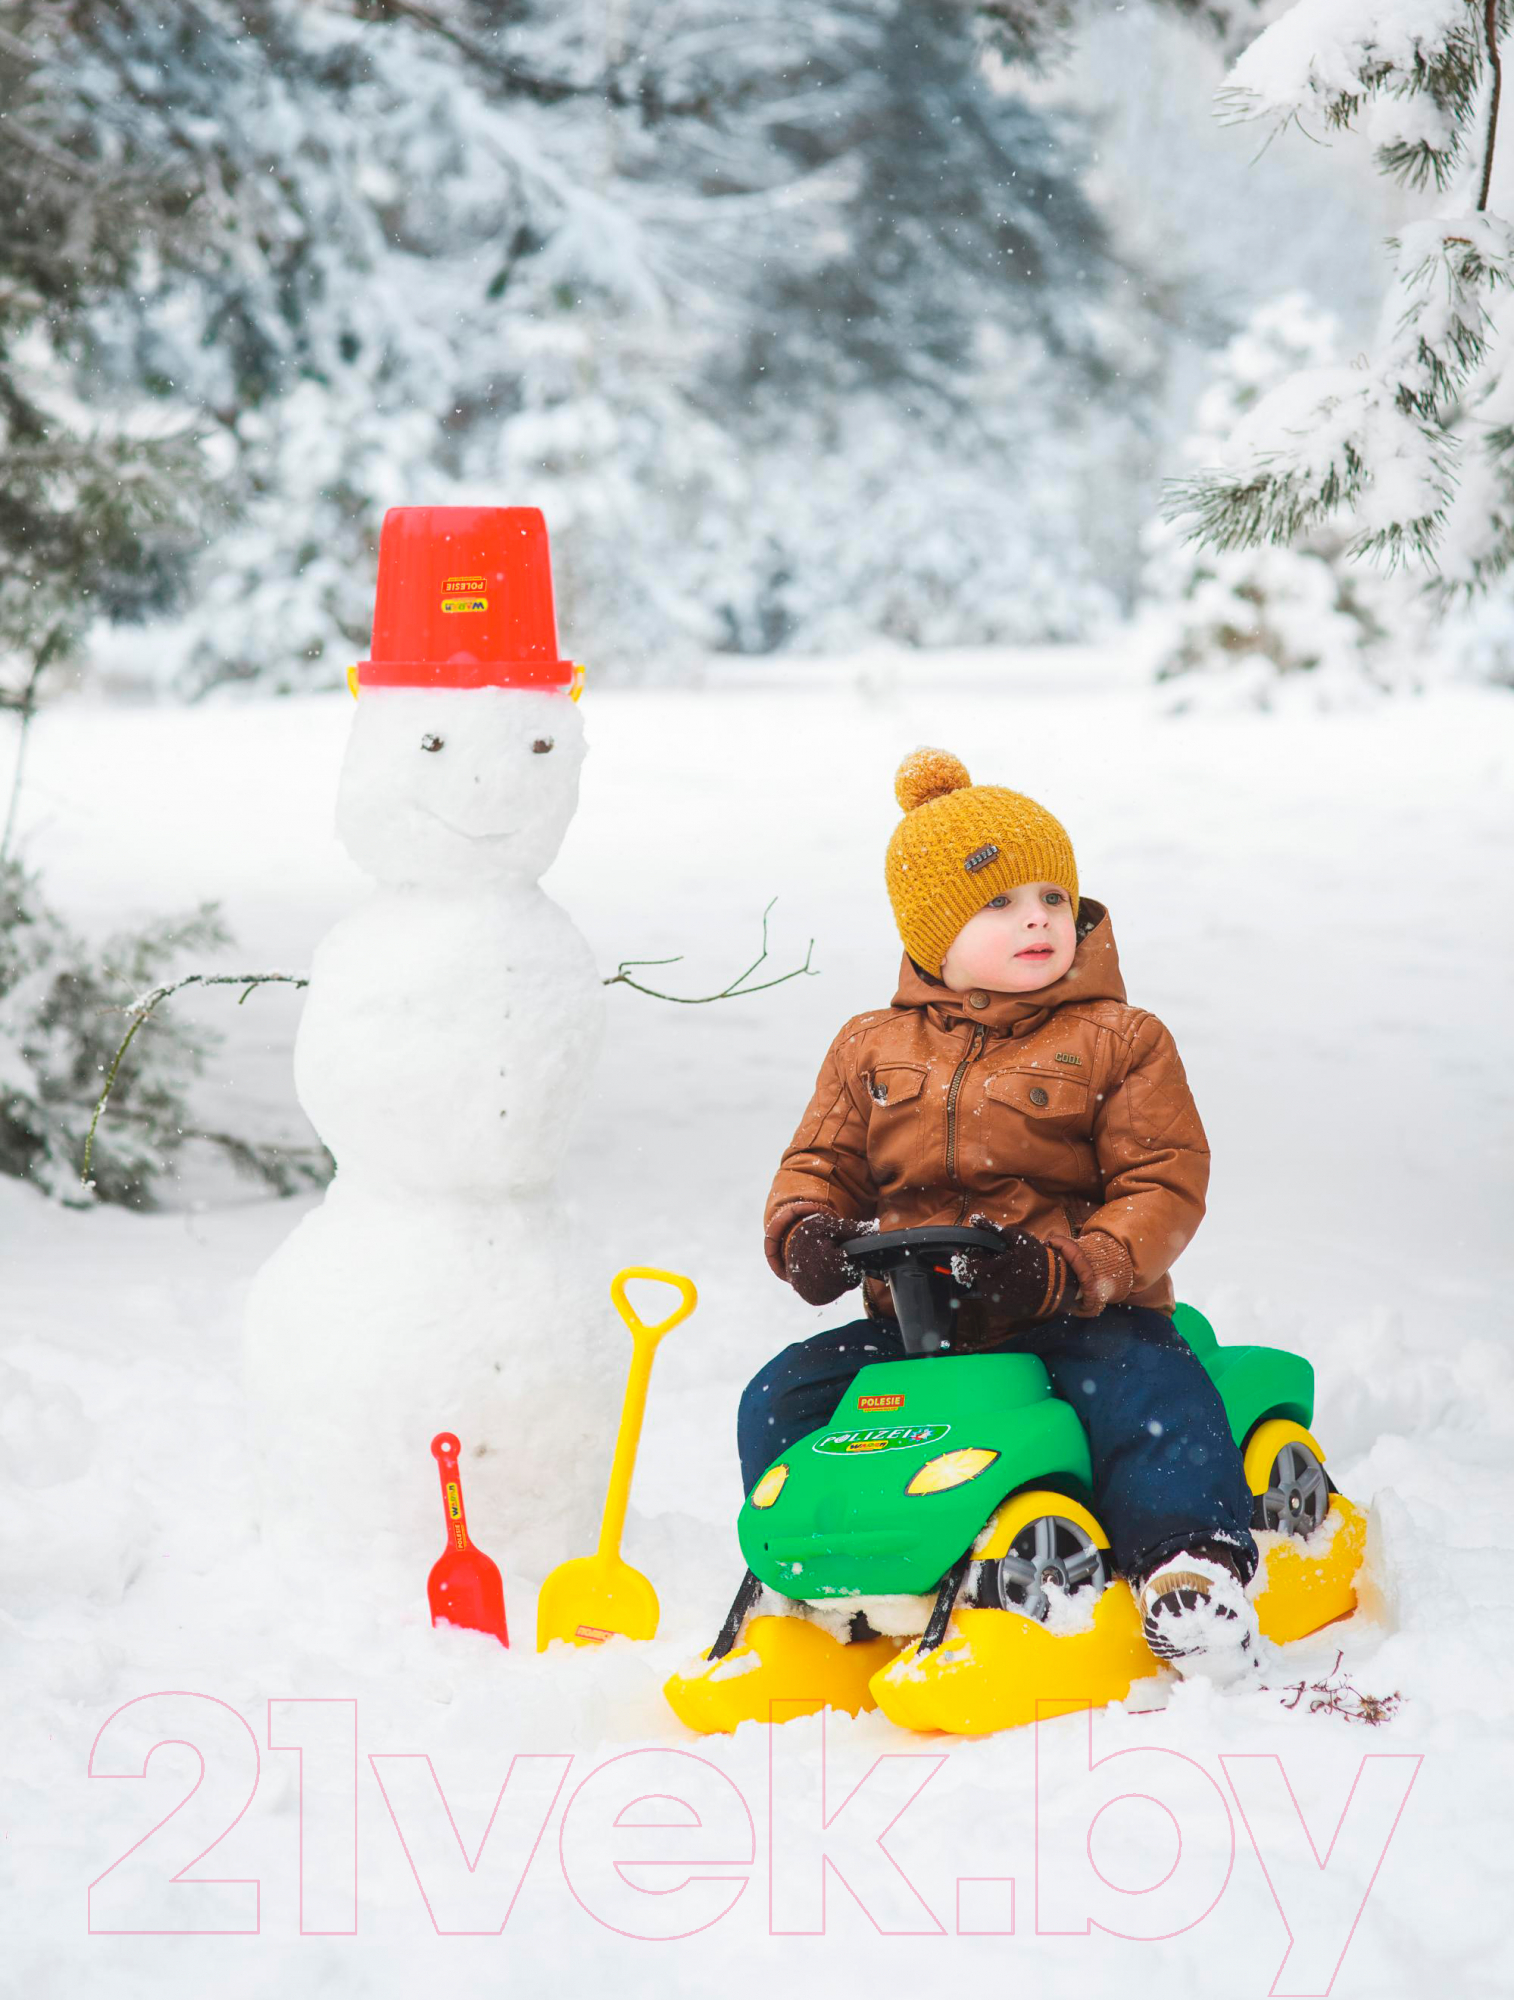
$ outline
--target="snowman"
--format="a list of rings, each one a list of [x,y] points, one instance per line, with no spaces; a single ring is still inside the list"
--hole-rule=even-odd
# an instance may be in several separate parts
[[[336,803],[339,838],[377,887],[318,947],[294,1055],[297,1094],[338,1164],[330,1190],[256,1276],[246,1318],[245,1381],[263,1478],[266,1529],[393,1549],[418,1562],[434,1553],[432,1434],[450,1428],[463,1439],[471,1513],[490,1549],[534,1575],[587,1539],[612,1425],[615,1371],[553,1188],[602,1032],[602,987],[584,939],[539,886],[574,813],[584,745],[574,667],[558,659],[545,521],[531,508],[401,508],[387,513],[381,543],[372,657],[356,670],[357,707]]]

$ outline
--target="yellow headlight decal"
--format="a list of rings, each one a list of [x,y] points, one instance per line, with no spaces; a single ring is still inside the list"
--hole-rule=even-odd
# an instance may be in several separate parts
[[[975,1478],[995,1462],[1000,1454],[994,1450],[973,1447],[957,1449],[932,1458],[917,1470],[906,1487],[906,1495],[915,1496],[950,1490]]]
[[[780,1464],[769,1469],[762,1477],[754,1488],[750,1497],[752,1506],[759,1509],[769,1508],[776,1502],[788,1477],[789,1469],[786,1464]]]

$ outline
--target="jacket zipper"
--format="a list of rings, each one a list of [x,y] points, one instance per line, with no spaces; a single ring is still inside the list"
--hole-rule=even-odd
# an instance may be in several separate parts
[[[948,1180],[954,1180],[956,1176],[956,1121],[957,1103],[965,1073],[980,1051],[986,1035],[986,1028],[981,1023],[973,1030],[973,1038],[969,1049],[957,1067],[948,1090],[947,1107],[946,1165]]]

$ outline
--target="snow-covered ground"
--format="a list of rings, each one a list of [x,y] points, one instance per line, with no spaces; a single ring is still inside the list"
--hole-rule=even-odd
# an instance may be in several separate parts
[[[1054,652],[723,668],[694,689],[588,693],[584,803],[549,883],[612,971],[622,957],[686,956],[648,977],[686,994],[718,988],[751,957],[771,897],[773,968],[797,964],[813,934],[818,975],[718,1007],[668,1007],[619,986],[566,1180],[587,1267],[603,1282],[629,1261],[692,1273],[702,1306],[660,1354],[625,1553],[658,1585],[663,1636],[582,1655],[531,1651],[533,1582],[510,1563],[511,1522],[474,1518],[477,1540],[503,1561],[515,1649],[428,1626],[423,1573],[281,1565],[258,1536],[238,1388],[239,1313],[251,1274],[299,1214],[200,1170],[162,1214],[67,1213],[0,1183],[0,1995],[407,1995],[430,1989],[749,1993],[972,1982],[1048,1993],[1496,1995],[1514,1986],[1507,1894],[1514,1819],[1514,1584],[1506,1547],[1514,1505],[1508,1133],[1514,703],[1471,688],[1346,714],[1169,718],[1124,659]],[[906,1741],[875,1715],[825,1729],[832,1866],[822,1915],[820,1722],[696,1742],[662,1708],[660,1680],[710,1636],[739,1573],[732,1416],[739,1385],[770,1350],[824,1323],[765,1272],[757,1233],[766,1183],[839,1021],[890,996],[897,957],[880,871],[897,758],[920,741],[955,748],[977,776],[1032,790],[1070,825],[1086,890],[1111,905],[1131,992],[1176,1032],[1216,1153],[1211,1213],[1179,1276],[1222,1335],[1299,1347],[1319,1369],[1318,1429],[1341,1487],[1374,1510],[1374,1610],[1289,1651],[1263,1689],[1226,1697],[1181,1687],[1159,1712],[1096,1717],[1093,1751],[1165,1750],[1091,1773],[1080,1723],[1035,1732],[975,1742]],[[237,965],[297,967],[363,886],[329,831],[346,697],[193,711],[62,706],[38,725],[26,805],[27,852],[72,914],[93,924],[218,895],[238,936]],[[279,990],[201,1002],[229,1036],[205,1095],[221,1117],[298,1130],[288,1065],[298,1000]],[[1284,1685],[1326,1674],[1340,1651],[1357,1686],[1404,1702],[1377,1730],[1284,1702]],[[436,1520],[435,1469],[422,1441],[413,1473],[416,1520]],[[562,1765],[518,1764],[482,1861],[469,1868],[513,1755],[573,1760]],[[356,1713],[356,1935],[320,1935],[351,1924],[352,1714]],[[128,1864],[95,1883],[191,1790],[194,1800]],[[564,1463],[562,1478],[600,1484],[604,1467]],[[606,1365],[625,1357],[605,1301]]]

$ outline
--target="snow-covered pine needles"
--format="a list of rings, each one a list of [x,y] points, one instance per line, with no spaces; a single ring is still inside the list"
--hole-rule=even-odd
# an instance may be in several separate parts
[[[1507,0],[1298,0],[1235,63],[1221,104],[1231,117],[1346,128],[1364,117],[1380,170],[1407,186],[1451,192],[1449,212],[1407,225],[1391,243],[1396,257],[1378,350],[1356,365],[1302,370],[1281,383],[1239,422],[1213,465],[1170,486],[1167,514],[1191,540],[1219,551],[1292,544],[1327,521],[1342,532],[1348,557],[1371,556],[1419,570],[1439,594],[1480,588],[1514,561],[1514,448],[1506,376],[1514,333],[1506,300],[1514,275],[1514,239],[1508,223],[1488,211],[1501,87],[1499,40],[1510,24]]]
[[[1514,232],[1496,216],[1474,214],[1410,225],[1396,241],[1394,289],[1401,303],[1397,326],[1378,360],[1364,367],[1339,365],[1297,372],[1261,401],[1232,433],[1223,463],[1170,486],[1170,516],[1194,539],[1219,551],[1288,543],[1345,510],[1355,515],[1349,553],[1402,560],[1409,551],[1431,565],[1455,489],[1457,461],[1467,441],[1453,427],[1466,386],[1490,352],[1493,295],[1514,282]]]

